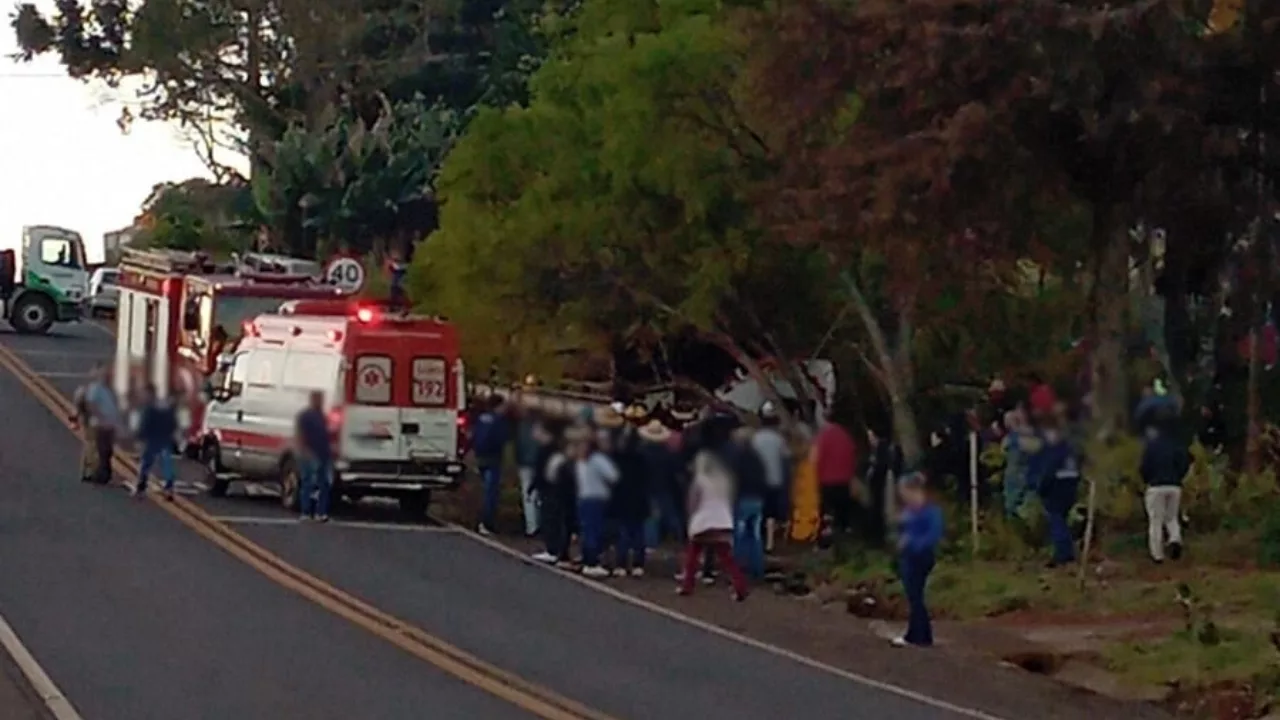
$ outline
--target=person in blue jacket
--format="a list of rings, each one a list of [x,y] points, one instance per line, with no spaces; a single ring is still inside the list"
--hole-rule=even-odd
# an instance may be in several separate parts
[[[909,616],[906,634],[893,639],[893,644],[898,647],[913,646],[927,647],[933,644],[932,626],[925,600],[925,592],[928,578],[935,564],[935,553],[943,535],[943,515],[941,509],[929,496],[925,478],[919,473],[913,473],[902,478],[899,483],[899,493],[903,507],[900,518],[898,544],[900,577],[909,606]]]
[[[483,502],[478,531],[481,535],[492,535],[500,494],[503,456],[511,435],[507,419],[503,413],[504,400],[496,394],[489,397],[483,410],[476,419],[473,437],[473,447],[482,482]]]
[[[1053,555],[1046,567],[1053,568],[1075,561],[1074,539],[1069,524],[1070,513],[1077,501],[1081,476],[1080,457],[1057,420],[1049,420],[1035,435],[1031,442],[1023,447],[1030,451],[1027,457],[1027,483],[1035,489],[1045,510]]]

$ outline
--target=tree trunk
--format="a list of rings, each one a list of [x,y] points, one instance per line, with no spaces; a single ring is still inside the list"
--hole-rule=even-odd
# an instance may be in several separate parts
[[[1095,208],[1092,235],[1093,245],[1099,252],[1092,291],[1093,355],[1091,363],[1094,421],[1103,432],[1116,432],[1127,427],[1128,398],[1124,359],[1126,345],[1130,250],[1130,239],[1125,215],[1118,206]]]
[[[895,436],[903,454],[904,468],[917,469],[923,460],[923,452],[916,420],[909,395],[913,382],[910,358],[912,326],[910,322],[910,308],[905,305],[900,309],[901,325],[896,347],[891,349],[885,333],[866,298],[851,273],[843,271],[841,279],[868,334],[875,356],[874,371],[888,396]]]
[[[1260,392],[1260,377],[1262,369],[1258,324],[1250,329],[1248,345],[1249,352],[1246,391],[1246,439],[1244,468],[1246,473],[1252,475],[1258,473],[1261,467],[1262,446],[1261,442],[1262,426]]]

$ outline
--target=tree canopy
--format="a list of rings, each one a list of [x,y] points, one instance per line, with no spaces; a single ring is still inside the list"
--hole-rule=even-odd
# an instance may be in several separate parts
[[[921,422],[963,405],[991,377],[1033,372],[1071,386],[1107,431],[1120,429],[1140,383],[1161,372],[1193,403],[1258,387],[1269,375],[1250,339],[1276,318],[1275,144],[1279,10],[1260,0],[1095,2],[1083,0],[791,0],[380,0],[370,5],[282,0],[147,0],[139,5],[61,0],[53,17],[21,5],[13,24],[27,57],[56,52],[74,78],[146,78],[141,113],[205,127],[218,118],[251,163],[242,218],[289,252],[414,250],[412,281],[418,303],[459,322],[473,367],[493,364],[512,373],[561,373],[575,354],[601,352],[665,376],[714,386],[735,363],[760,378],[762,361],[800,381],[799,359],[832,358],[857,413],[889,416],[913,460],[920,455]]]

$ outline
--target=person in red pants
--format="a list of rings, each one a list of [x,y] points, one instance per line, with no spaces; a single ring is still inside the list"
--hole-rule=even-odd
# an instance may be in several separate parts
[[[716,556],[718,564],[728,572],[732,582],[734,600],[743,601],[747,595],[746,578],[732,555],[734,483],[729,466],[720,452],[722,444],[700,450],[694,461],[694,475],[689,492],[688,503],[689,530],[679,594],[688,595],[692,593],[700,556],[705,551],[709,551]]]

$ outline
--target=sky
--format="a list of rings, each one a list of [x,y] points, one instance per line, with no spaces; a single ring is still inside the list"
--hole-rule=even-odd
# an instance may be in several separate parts
[[[125,103],[133,100],[129,91],[109,91],[99,84],[87,84],[67,78],[55,57],[45,57],[28,64],[15,63],[7,58],[18,49],[6,16],[0,26],[0,161],[0,247],[18,247],[23,225],[49,224],[77,230],[84,238],[90,263],[101,259],[103,233],[128,226],[155,183],[210,176],[192,148],[174,124],[135,122],[127,135],[115,124]]]

